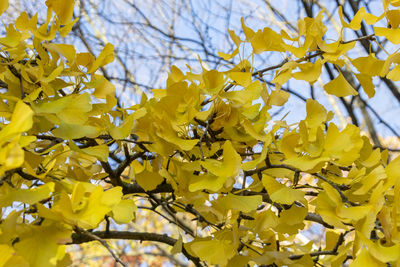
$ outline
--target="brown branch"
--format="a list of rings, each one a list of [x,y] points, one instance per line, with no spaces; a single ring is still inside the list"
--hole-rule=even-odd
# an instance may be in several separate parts
[[[8,89],[8,84],[5,82],[0,80],[0,88],[3,88]]]
[[[110,140],[121,141],[131,143],[140,144],[144,145],[145,144],[152,144],[152,142],[148,141],[140,141],[129,139],[113,139],[110,135],[107,134],[101,135],[93,138],[85,137],[80,138],[72,140],[80,142],[83,141],[88,141],[98,139],[106,140]],[[38,134],[39,135],[34,135],[39,139],[44,140],[48,140],[61,142],[65,141],[61,138],[57,137],[48,135]]]
[[[107,233],[106,231],[95,231],[90,233],[93,235],[89,235],[85,232],[79,232],[72,234],[72,240],[71,244],[80,244],[96,240],[93,236],[94,235],[97,237],[104,239],[112,239],[127,240],[150,241],[158,242],[173,246],[177,240],[166,235],[144,232],[117,231],[111,231]]]
[[[327,251],[318,251],[312,252],[308,254],[293,255],[289,256],[289,259],[294,260],[300,259],[301,258],[306,255],[311,255],[309,256],[314,257],[324,255],[337,255],[338,253],[338,252],[333,250],[329,250]]]
[[[31,180],[36,180],[40,179],[30,174],[23,172],[21,168],[18,169],[16,169],[16,173],[20,175],[23,179],[33,181]]]
[[[175,221],[167,217],[167,216],[160,212],[155,209],[159,206],[148,207],[144,206],[137,206],[138,209],[144,209],[149,210],[157,214],[169,222],[170,224],[174,224],[179,227],[183,230],[185,231],[185,233],[190,235],[195,238],[195,234],[193,230],[188,226],[181,223],[180,221],[176,220],[176,217],[174,216]]]
[[[102,239],[111,239],[128,240],[149,241],[158,242],[166,244],[170,246],[174,246],[177,240],[166,235],[144,232],[115,231],[112,231],[108,233],[104,231],[100,231],[90,232],[85,231],[85,232],[72,233],[72,242],[69,244],[80,244],[97,240],[95,237]],[[199,259],[191,255],[187,252],[182,245],[182,253],[189,259],[197,266],[201,267],[202,266]]]
[[[254,71],[252,74],[253,78],[255,76],[259,76],[261,77],[263,73],[268,71],[277,69],[281,67],[288,62],[290,62],[288,60],[284,60],[284,61],[276,65],[271,66],[257,71]],[[323,51],[318,51],[313,54],[300,58],[294,61],[295,62],[300,63],[322,55],[326,52]],[[375,34],[369,34],[371,35],[364,36],[350,40],[346,41],[341,41],[342,44],[350,43],[352,42],[366,40],[374,40],[375,38]],[[233,87],[233,84],[229,84],[223,91],[227,91]]]
[[[124,161],[120,164],[118,166],[116,170],[114,175],[120,177],[122,173],[134,160],[144,156],[145,153],[143,152],[139,152],[132,155],[129,154],[127,146],[124,146],[125,156],[126,157]]]
[[[198,144],[201,156],[201,161],[204,161],[204,154],[202,148],[202,142],[204,138],[207,138],[207,136],[206,136],[209,130],[210,125],[213,123],[216,116],[216,115],[215,111],[207,121],[205,127],[205,129],[203,133],[199,139]]]
[[[322,251],[318,251],[309,253],[310,256],[313,257],[317,257],[323,255],[337,255],[338,253],[338,248],[343,244],[345,240],[344,239],[345,235],[350,231],[346,231],[348,232],[342,233],[340,234],[334,248],[332,250]],[[298,255],[293,255],[289,256],[289,259],[294,260],[300,259],[301,258],[305,255],[308,255],[306,254],[302,254]]]
[[[350,204],[354,206],[358,205],[354,203],[349,201],[347,197],[343,194],[342,190],[348,189],[347,186],[343,186],[335,183],[331,181],[323,176],[317,173],[308,173],[326,182],[332,186],[339,194],[340,195],[343,202]],[[257,173],[261,172],[270,168],[283,168],[294,171],[295,172],[303,172],[303,171],[285,164],[274,164],[276,165],[265,166],[252,170],[243,172],[245,176],[250,176]]]
[[[396,99],[400,102],[400,92],[399,90],[392,80],[390,80],[385,77],[380,77],[380,78],[386,85]],[[362,40],[361,42],[362,46],[364,49],[368,54],[371,52],[373,53],[375,51],[370,51],[370,46],[366,41]],[[355,15],[357,13],[358,9],[357,5],[352,1],[349,1],[351,7]],[[367,34],[365,23],[361,21],[361,33],[365,35]],[[350,22],[351,18],[349,14],[347,14],[346,9],[343,9],[343,13]],[[360,34],[356,31],[354,32],[358,35]],[[361,38],[363,37],[358,37]]]
[[[146,193],[170,193],[175,192],[170,184],[163,183],[157,186],[154,190],[148,191],[147,191],[140,186],[136,183],[132,184],[124,183],[123,181],[122,185],[124,194]]]
[[[378,148],[382,150],[388,150],[390,152],[400,152],[400,148],[390,148],[378,146],[374,146],[374,150],[376,148]]]
[[[342,187],[341,189],[341,186],[333,182],[321,175],[317,173],[310,173],[314,176],[326,182],[332,186],[339,194],[341,197],[342,201],[349,204],[353,206],[357,206],[359,205],[348,200],[348,198],[343,194],[342,189],[347,189],[347,187]]]
[[[380,78],[386,85],[389,89],[393,95],[398,101],[400,104],[400,91],[397,87],[393,82],[393,81],[388,79],[384,77],[380,77]]]
[[[305,219],[306,220],[318,223],[322,225],[327,228],[331,229],[335,229],[333,228],[335,227],[325,222],[319,214],[309,212],[306,216]]]
[[[356,41],[362,41],[367,40],[374,41],[375,39],[375,34],[370,34],[368,35],[359,37],[355,39],[347,41],[341,41],[341,44],[345,44],[350,43]]]
[[[272,66],[253,72],[252,76],[256,76],[262,74],[267,71],[276,69],[281,67],[289,61],[286,60],[281,63],[273,66]],[[295,62],[300,63],[319,56],[323,55],[326,52],[322,51],[319,51],[315,53],[295,60]],[[375,35],[374,34],[370,34],[372,35],[365,36],[347,41],[341,41],[342,44],[344,44],[367,39],[371,40],[373,39]]]
[[[79,234],[82,234],[93,240],[95,240],[101,243],[110,253],[115,260],[117,262],[121,264],[122,266],[127,267],[127,265],[123,262],[118,257],[109,246],[107,243],[107,242],[97,235],[91,232],[90,232],[76,226],[74,230]]]

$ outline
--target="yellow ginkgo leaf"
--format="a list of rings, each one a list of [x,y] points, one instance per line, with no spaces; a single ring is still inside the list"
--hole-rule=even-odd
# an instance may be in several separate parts
[[[228,195],[220,199],[218,199],[218,203],[224,207],[224,208],[229,209],[245,212],[250,212],[257,209],[259,205],[261,205],[262,201],[262,197],[261,195],[249,196],[243,196],[231,194],[228,194]]]
[[[54,80],[61,74],[64,69],[64,63],[61,61],[60,65],[56,68],[46,77],[42,77],[41,80],[42,81],[46,83],[48,83]]]
[[[6,206],[10,205],[15,201],[25,203],[31,205],[36,203],[41,200],[48,198],[54,190],[55,185],[52,181],[45,184],[35,188],[29,189],[17,189],[9,188],[4,195],[0,192],[0,206],[2,205]],[[9,186],[3,185],[7,188]]]
[[[388,177],[388,180],[386,184],[384,184],[388,186],[386,187],[389,187],[395,184],[397,177],[399,177],[400,175],[400,156],[398,156],[390,162],[385,169],[385,171]]]
[[[356,257],[352,263],[350,263],[349,267],[363,267],[367,266],[374,267],[382,267],[387,266],[385,263],[381,262],[370,255],[370,254],[367,249],[364,248],[358,253]]]
[[[246,171],[256,168],[258,164],[259,164],[265,160],[268,151],[267,147],[269,146],[264,145],[263,149],[260,155],[254,160],[246,162],[242,164],[242,169]]]
[[[65,191],[61,192],[58,200],[52,208],[48,210],[42,206],[40,213],[45,217],[48,216],[51,218],[61,217],[65,223],[78,226],[84,228],[96,228],[101,221],[103,220],[105,215],[111,211],[113,206],[119,202],[120,198],[115,198],[111,199],[110,196],[117,196],[121,197],[122,193],[120,188],[110,189],[113,191],[107,192],[109,191],[103,192],[103,187],[91,185],[89,189],[86,184],[81,183],[77,183],[74,188],[71,199]]]
[[[246,26],[244,22],[244,18],[242,16],[241,20],[242,28],[247,40],[248,41],[252,41],[250,40],[254,37],[255,33],[252,29]]]
[[[13,141],[2,147],[1,151],[0,152],[0,173],[2,176],[4,172],[8,170],[14,169],[20,167],[24,162],[24,152],[20,145],[18,143],[18,139],[14,139]]]
[[[307,213],[307,208],[305,207],[299,207],[293,204],[290,208],[282,211],[278,220],[278,224],[275,228],[277,231],[285,233],[294,234],[298,232],[298,230],[303,228],[304,226],[304,218],[306,217]]]
[[[123,195],[122,188],[123,187],[117,186],[110,189],[104,191],[102,195],[100,201],[102,202],[100,203],[109,207],[113,207],[119,203]]]
[[[338,217],[340,217],[344,219],[348,219],[354,221],[358,221],[366,217],[371,210],[372,210],[371,206],[365,205],[367,206],[347,207],[343,204],[336,208],[336,210]]]
[[[305,192],[287,187],[287,186],[280,183],[274,178],[268,175],[263,175],[262,180],[262,182],[270,197],[273,202],[291,205],[295,201],[302,201],[304,200]]]
[[[351,62],[355,68],[356,67],[359,72],[366,75],[373,76],[378,76],[380,75],[382,70],[385,63],[385,62],[386,61],[377,59],[374,53],[372,53],[365,57],[359,57],[352,60],[351,61]]]
[[[243,84],[247,84],[247,85],[245,89],[244,90],[240,90],[230,91],[223,94],[223,96],[232,101],[236,104],[238,104],[239,107],[244,105],[248,106],[248,103],[252,103],[252,101],[260,97],[260,92],[262,88],[261,84],[258,80],[248,84],[247,83],[243,81],[242,80]],[[259,113],[257,108],[257,114]]]
[[[16,105],[13,112],[10,123],[0,130],[0,144],[1,144],[14,136],[19,133],[27,131],[32,127],[33,123],[33,112],[31,108],[20,100]]]
[[[73,16],[73,12],[75,1],[73,0],[65,0],[61,1],[55,0],[46,0],[46,4],[47,6],[55,11],[59,19],[61,24],[64,25],[70,22]]]
[[[322,123],[326,122],[327,118],[327,111],[324,106],[320,104],[316,101],[312,99],[307,99],[306,104],[306,106],[307,116],[305,120],[309,128],[315,128],[321,126]]]
[[[205,71],[202,76],[203,76],[203,78],[205,86],[205,90],[213,94],[218,92],[223,88],[225,84],[225,80],[226,80],[223,74],[224,73],[219,72],[216,70],[211,70],[209,71]]]
[[[144,171],[140,173],[135,176],[136,181],[144,190],[149,191],[156,189],[156,187],[164,181],[164,179],[161,175],[156,172],[151,172],[147,170],[144,170]]]
[[[112,211],[112,216],[115,221],[120,224],[129,223],[134,219],[137,208],[133,200],[131,199],[122,199],[119,203],[113,206]]]
[[[398,243],[394,245],[390,246],[384,246],[379,243],[375,243],[371,240],[365,237],[362,233],[358,232],[356,232],[358,236],[364,245],[368,250],[369,254],[373,256],[376,259],[383,262],[389,262],[398,261],[400,258],[400,244]]]
[[[53,51],[65,57],[69,63],[70,63],[74,62],[76,53],[75,47],[72,45],[62,44],[51,43],[47,44],[44,44],[44,47],[48,49],[49,51]]]
[[[57,33],[57,31],[59,27],[54,23],[50,23],[50,21],[48,18],[47,23],[43,24],[37,28],[37,12],[30,20],[30,24],[29,28],[33,35],[37,38],[41,40],[49,41],[54,39]]]
[[[340,133],[338,128],[334,123],[330,123],[327,131],[323,155],[336,159],[337,159],[337,163],[346,166],[360,157],[360,151],[363,145],[363,141],[359,133],[359,129],[355,126],[349,123],[344,130]]]
[[[383,36],[392,43],[395,44],[400,44],[400,29],[393,29],[381,27],[374,27],[375,35],[378,36]]]
[[[369,25],[370,25],[374,24],[380,20],[384,17],[384,14],[378,17],[369,13],[366,12],[365,7],[361,7],[354,16],[351,22],[350,23],[346,23],[343,18],[343,7],[339,5],[339,14],[341,22],[343,26],[344,27],[349,28],[356,31],[360,29],[361,27],[361,23],[363,19]]]
[[[304,201],[305,192],[284,186],[280,189],[276,191],[272,194],[270,196],[271,200],[277,203],[286,204],[290,205],[294,203],[292,202],[299,201]]]
[[[147,111],[145,108],[140,108],[133,113],[129,115],[123,120],[122,124],[116,127],[115,127],[110,130],[110,134],[114,139],[119,140],[127,137],[131,134],[133,127],[134,121],[141,118],[146,115]]]
[[[89,137],[93,138],[99,135],[100,131],[100,129],[94,126],[88,125],[70,124],[64,123],[62,122],[58,128],[53,130],[52,133],[56,136],[67,140],[80,138],[85,137]]]
[[[391,80],[394,81],[399,81],[400,79],[400,65],[395,66],[389,73],[388,73],[386,77]]]
[[[389,22],[391,27],[394,28],[398,28],[400,24],[400,10],[390,10],[386,12],[386,18],[387,18]]]
[[[324,85],[324,90],[328,93],[334,95],[338,97],[342,97],[352,95],[357,95],[358,93],[349,83],[344,77],[342,73],[340,72],[338,77],[337,77],[331,81]]]
[[[88,73],[92,73],[96,71],[99,68],[107,64],[112,62],[114,59],[114,47],[112,44],[108,43],[107,43],[96,59],[93,63],[88,69],[87,71]]]
[[[96,157],[97,159],[101,161],[106,162],[109,155],[109,149],[107,145],[106,144],[94,146],[92,146],[85,148],[79,148],[71,139],[69,142],[69,146],[71,149],[71,150],[82,153],[92,156]]]
[[[322,41],[318,42],[318,45],[323,52],[324,50],[324,62],[325,60],[333,62],[338,61],[339,57],[343,55],[348,51],[352,49],[353,49],[356,44],[356,42],[343,43],[341,42],[343,41],[339,40],[337,42],[331,43],[328,44]]]
[[[8,260],[15,254],[15,250],[12,247],[5,244],[0,244],[0,255],[2,255],[2,257],[0,259],[0,267],[6,266]]]
[[[198,257],[212,264],[217,264],[222,266],[226,266],[226,264],[230,258],[232,258],[235,254],[235,248],[232,243],[228,240],[215,240],[217,239],[209,240],[201,240],[197,241],[196,239],[190,243],[190,248],[194,253]]]
[[[79,20],[79,17],[78,17],[73,20],[73,21],[66,23],[63,27],[59,29],[59,34],[60,32],[61,37],[66,37],[71,31],[76,22]]]
[[[16,20],[15,25],[16,28],[22,31],[28,29],[30,26],[30,21],[27,13],[26,12],[22,12],[18,17]],[[0,1],[3,3],[7,2],[7,0],[5,1]]]
[[[236,34],[233,30],[228,30],[230,36],[232,40],[238,48],[241,43],[242,42],[240,38]]]
[[[355,75],[357,79],[360,83],[365,93],[369,96],[367,97],[372,98],[375,94],[375,87],[372,81],[372,77],[366,74],[355,74]],[[390,79],[389,76],[388,78]]]
[[[224,53],[220,52],[218,52],[218,56],[223,58],[225,60],[229,60],[231,59],[238,54],[239,50],[237,47],[231,54]]]
[[[173,65],[171,68],[171,71],[169,75],[168,74],[167,84],[167,88],[168,88],[173,84],[177,82],[178,82],[182,81],[185,77],[185,75],[183,73],[177,66]],[[156,89],[155,89],[153,90],[158,90]]]
[[[177,241],[172,248],[171,247],[170,253],[174,255],[175,254],[180,253],[182,251],[183,241],[182,235],[179,235],[179,237]]]
[[[298,66],[300,70],[299,72],[292,73],[292,77],[298,80],[303,80],[308,82],[313,83],[318,79],[321,74],[321,72],[322,64],[320,59],[319,59],[314,63],[308,62],[303,64],[299,64]]]
[[[77,53],[76,56],[76,63],[79,65],[89,68],[93,63],[95,59],[93,55],[89,53]]]
[[[389,2],[392,6],[397,7],[399,7],[400,5],[400,0],[389,0]],[[387,0],[384,0],[385,3]]]
[[[285,51],[286,46],[282,39],[281,35],[272,30],[271,28],[265,27],[262,31],[260,30],[255,33],[250,42],[253,48],[253,53],[258,54],[265,51],[281,51],[281,52]]]
[[[220,161],[210,160],[212,159],[201,162],[201,165],[214,175],[224,177],[232,177],[237,175],[240,169],[241,162],[241,158],[234,148],[230,141],[226,141],[223,146],[223,159],[222,164]]]
[[[378,182],[383,179],[386,179],[387,177],[386,173],[383,167],[382,166],[378,166],[365,176],[363,178],[361,187],[354,191],[353,194],[358,195],[365,195],[370,190],[374,187],[375,187]]]
[[[201,190],[209,190],[213,192],[216,192],[221,189],[226,181],[227,181],[228,177],[224,176],[218,176],[210,174],[204,174],[206,175],[193,176],[191,177],[189,186],[188,188],[190,192],[193,192]]]
[[[325,157],[319,157],[313,158],[307,155],[303,155],[303,156],[289,158],[284,161],[284,163],[292,166],[303,171],[307,171],[320,169],[324,163],[330,159],[331,158]]]
[[[193,139],[193,140],[185,138],[185,136],[178,136],[178,134],[173,128],[169,121],[165,118],[165,120],[161,122],[160,121],[159,127],[160,127],[159,131],[156,132],[157,136],[158,136],[168,142],[186,151],[190,150],[198,143],[198,139]]]
[[[0,3],[0,15],[5,11],[6,11],[9,5],[9,4],[8,0],[1,0]]]
[[[285,84],[292,76],[292,70],[298,67],[299,63],[291,61],[290,61],[286,63],[277,71],[276,70],[276,74],[272,82],[273,83],[281,85]]]
[[[51,266],[56,266],[57,261],[62,260],[56,256],[60,255],[57,253],[60,248],[60,243],[66,243],[71,241],[71,230],[67,228],[62,224],[48,220],[39,226],[34,225],[30,225],[24,229],[24,230],[19,236],[19,242],[15,243],[14,247],[18,255],[22,256],[30,264],[28,265],[34,267]],[[65,252],[65,245],[61,247]]]
[[[103,82],[96,86],[93,96],[98,97],[96,98],[106,99],[109,95],[113,96],[115,91],[115,86],[110,82],[106,79],[104,79]]]
[[[281,106],[285,104],[288,100],[290,96],[291,95],[287,92],[279,89],[272,91],[269,97],[269,99],[268,103],[272,105],[279,106]]]
[[[247,87],[251,82],[252,73],[250,72],[231,72],[230,71],[229,76],[235,83],[244,87]]]
[[[16,47],[20,42],[22,37],[23,37],[21,33],[14,28],[14,25],[10,25],[7,27],[6,25],[6,33],[7,33],[6,37],[4,37],[0,38],[0,44],[1,44],[8,47]]]

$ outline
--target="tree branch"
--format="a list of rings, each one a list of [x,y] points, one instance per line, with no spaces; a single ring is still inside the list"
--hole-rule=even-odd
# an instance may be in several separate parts
[[[77,227],[74,229],[77,233],[82,234],[92,239],[92,241],[95,240],[101,243],[110,253],[115,260],[117,262],[121,264],[122,266],[127,267],[127,265],[123,262],[118,257],[109,246],[105,240],[98,236],[93,233],[87,231],[81,228]]]
[[[97,238],[104,239],[134,240],[143,241],[151,241],[158,242],[166,244],[170,246],[174,246],[177,240],[166,235],[144,232],[115,231],[112,231],[108,233],[104,231],[100,231],[90,232],[85,231],[85,232],[72,233],[72,242],[69,244],[80,244],[98,240]],[[189,259],[197,266],[201,267],[202,266],[199,259],[191,255],[187,252],[182,245],[182,253]]]

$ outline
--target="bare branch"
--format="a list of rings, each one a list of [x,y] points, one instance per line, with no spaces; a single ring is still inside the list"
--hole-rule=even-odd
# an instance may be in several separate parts
[[[123,266],[126,267],[127,265],[118,258],[118,257],[109,246],[106,241],[94,233],[90,232],[78,227],[75,227],[75,231],[78,233],[83,235],[91,239],[91,241],[95,240],[101,243],[110,253],[115,260],[115,261],[119,263]]]
[[[78,229],[77,233],[72,234],[72,240],[71,244],[79,244],[89,242],[96,240],[111,239],[127,240],[150,241],[158,242],[166,244],[173,247],[177,240],[168,236],[154,233],[142,232],[117,231],[112,231],[108,232],[102,231],[89,232],[82,229]],[[184,247],[182,247],[182,253],[189,259],[197,266],[201,267],[202,266],[199,259],[191,255],[186,251]]]

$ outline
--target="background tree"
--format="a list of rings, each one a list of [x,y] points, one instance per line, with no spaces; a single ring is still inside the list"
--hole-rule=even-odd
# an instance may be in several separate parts
[[[259,0],[253,1],[239,0],[213,1],[186,1],[178,0],[148,1],[114,0],[107,1],[87,0],[79,0],[73,16],[79,18],[67,40],[77,46],[94,54],[98,53],[108,41],[115,45],[116,61],[100,70],[116,86],[119,102],[129,105],[139,102],[141,92],[150,92],[152,88],[165,88],[166,74],[173,64],[184,69],[189,62],[193,69],[199,71],[198,55],[209,68],[227,69],[239,62],[239,57],[225,60],[218,56],[218,52],[234,51],[234,46],[229,37],[228,30],[232,29],[243,36],[239,18],[244,17],[247,24],[256,29],[260,29],[267,26],[279,32],[281,28],[293,35],[298,31],[297,21],[301,18],[316,16],[321,10],[325,10],[323,22],[328,28],[325,38],[335,39],[340,33],[340,19],[337,13],[339,6],[343,6],[343,17],[349,21],[361,7],[380,14],[384,11],[380,1],[359,1],[355,0],[343,1],[323,1],[294,0],[272,1]],[[389,147],[395,149],[399,148],[395,140],[399,138],[400,124],[395,118],[399,110],[400,93],[395,83],[383,78],[374,79],[373,83],[378,89],[374,98],[370,99],[365,95],[342,98],[329,97],[322,89],[321,85],[334,78],[337,73],[335,68],[325,66],[319,80],[311,86],[306,83],[291,81],[282,89],[292,94],[288,104],[292,109],[305,110],[305,99],[312,97],[335,111],[335,120],[342,128],[349,122],[356,125],[371,137],[375,145]],[[39,10],[45,10],[43,1],[18,1],[11,3],[7,13],[10,21],[23,11],[33,14]],[[391,47],[390,41],[381,43],[383,49],[373,42],[362,40],[352,52],[351,57],[366,55],[371,51],[378,57]],[[287,54],[273,55],[265,53],[255,55],[252,63],[256,71],[289,59]],[[352,39],[373,33],[373,26],[367,24],[363,21],[358,29],[346,29],[343,33],[345,38]],[[289,122],[298,122],[299,112],[288,111],[282,108],[277,109],[270,115],[279,120],[284,114]],[[274,77],[267,73],[263,78],[269,83]],[[359,80],[353,79],[353,88],[360,87]],[[388,20],[381,20],[381,26],[387,26]],[[390,16],[394,18],[397,13],[392,12]]]
[[[185,73],[173,65],[166,81],[166,89],[152,89],[153,98],[143,94],[136,104],[133,97],[139,95],[137,91],[132,93],[133,106],[122,98],[123,86],[115,93],[115,85],[142,85],[135,80],[159,75],[137,68],[122,59],[120,45],[114,54],[114,47],[96,26],[87,32],[82,30],[86,25],[98,25],[96,21],[114,21],[91,13],[89,6],[102,10],[96,3],[81,1],[74,14],[74,1],[46,1],[47,13],[41,16],[23,13],[7,26],[2,40],[1,97],[2,127],[0,131],[0,161],[2,218],[0,239],[4,265],[29,264],[33,266],[69,265],[70,257],[64,246],[98,241],[119,264],[129,259],[116,253],[106,239],[150,241],[172,246],[172,252],[159,245],[150,245],[144,250],[136,249],[137,242],[115,243],[127,250],[145,251],[150,256],[160,256],[175,264],[218,265],[339,265],[348,261],[354,266],[392,264],[399,260],[397,230],[399,159],[390,160],[392,148],[384,151],[370,111],[394,135],[396,126],[386,123],[365,99],[375,94],[374,82],[385,84],[396,98],[397,62],[397,1],[383,1],[382,16],[371,15],[355,1],[338,10],[338,15],[325,12],[330,20],[338,19],[338,34],[326,27],[323,11],[313,14],[319,8],[308,2],[299,2],[309,16],[293,24],[289,20],[280,32],[275,25],[255,32],[242,21],[240,31],[228,31],[233,47],[227,54],[215,52],[208,43],[219,31],[205,33],[192,21],[201,42],[174,34],[190,32],[188,27],[171,25],[167,31],[148,18],[147,10],[130,1],[125,4],[136,11],[143,27],[167,38],[168,56],[160,66],[169,66],[176,55],[185,57],[184,51],[196,52],[195,48],[185,49],[184,43],[201,46],[204,59],[197,70],[191,69]],[[305,102],[305,119],[300,120],[298,112],[287,122],[281,116],[274,122],[291,94]],[[313,99],[324,102],[325,93],[334,105],[340,127],[331,121],[334,115]],[[78,34],[79,39],[89,52],[79,52],[81,45],[64,45],[69,31]],[[194,18],[202,20],[190,2],[175,2],[171,10],[191,10]],[[99,49],[86,39],[94,32],[101,48],[96,59],[91,54]],[[337,101],[344,106],[354,124],[346,125]],[[183,12],[173,11],[166,21],[185,20]],[[284,16],[271,3],[265,2],[270,11],[284,20]],[[159,87],[160,80],[152,80],[144,88]],[[308,83],[311,99],[302,96]],[[358,126],[365,129],[371,139],[361,135]],[[371,34],[365,30],[366,24],[374,26]],[[105,67],[115,59],[117,64],[111,69]],[[358,48],[366,49],[366,55],[358,55]],[[169,13],[165,7],[156,18]],[[353,5],[353,16],[347,13]],[[154,69],[154,64],[142,65]]]

